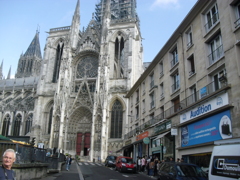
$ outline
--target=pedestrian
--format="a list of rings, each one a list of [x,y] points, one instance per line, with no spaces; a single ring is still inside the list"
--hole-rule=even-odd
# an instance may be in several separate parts
[[[181,162],[179,157],[178,159],[177,157],[177,162]]]
[[[182,164],[184,161],[184,159],[182,157],[181,160]]]
[[[15,176],[15,172],[11,169],[14,162],[15,162],[16,158],[16,154],[14,150],[12,149],[8,149],[3,153],[2,166],[0,168],[0,180],[16,180]]]
[[[71,155],[68,156],[67,154],[66,163],[66,170],[69,171],[71,164],[72,160]]]
[[[154,163],[154,171],[153,176],[157,176],[158,169],[157,171],[158,158],[155,158]]]
[[[138,157],[138,171],[141,172],[141,157]]]
[[[52,154],[48,151],[46,154],[47,157],[50,157],[51,155]]]
[[[162,161],[158,160],[157,167],[157,171],[159,171],[160,170],[160,166],[161,162]]]
[[[149,164],[149,176],[152,177],[153,177],[154,173],[155,163],[153,158],[152,158],[150,163]]]
[[[150,155],[147,160],[147,161],[146,165],[147,175],[151,175],[149,173],[149,168],[150,160],[151,162]]]
[[[142,168],[141,171],[144,172],[145,171],[145,167],[146,163],[145,156],[143,156],[143,158],[141,160],[141,164]]]

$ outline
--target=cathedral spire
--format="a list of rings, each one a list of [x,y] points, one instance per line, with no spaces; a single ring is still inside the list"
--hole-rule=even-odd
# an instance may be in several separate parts
[[[40,47],[39,36],[39,32],[40,31],[36,30],[36,33],[32,41],[24,55],[21,55],[19,60],[18,63],[17,72],[15,75],[16,78],[29,77],[34,76],[38,76],[40,73],[40,67],[42,59],[41,51]]]
[[[42,59],[41,51],[40,49],[39,36],[39,32],[37,29],[35,36],[32,41],[24,55],[25,56],[35,56],[41,59]]]
[[[7,79],[10,79],[11,75],[11,65],[8,73]]]
[[[77,45],[79,31],[80,21],[80,0],[78,0],[77,3],[73,17],[71,27],[72,47],[73,48],[75,49]]]
[[[0,79],[3,79],[3,59],[0,67]]]

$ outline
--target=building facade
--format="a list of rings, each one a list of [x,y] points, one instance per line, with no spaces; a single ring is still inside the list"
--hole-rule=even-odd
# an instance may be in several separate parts
[[[1,100],[0,104],[1,110],[0,117],[1,121],[0,131],[2,135],[9,136],[29,136],[36,139],[36,144],[44,145],[45,148],[56,148],[70,154],[90,157],[90,160],[94,159],[104,159],[108,154],[115,153],[123,144],[123,134],[127,133],[126,125],[128,100],[125,96],[144,70],[142,59],[143,48],[138,16],[136,12],[136,0],[117,1],[111,0],[101,0],[96,6],[96,10],[95,15],[89,23],[88,27],[84,30],[80,32],[80,1],[78,0],[71,24],[70,26],[49,29],[47,40],[45,45],[43,58],[41,54],[38,36],[38,31],[25,54],[21,55],[19,60],[17,72],[14,79],[7,78],[0,81],[1,95]]]
[[[131,155],[134,157],[147,155],[156,156],[160,159],[167,159],[171,157],[178,158],[184,158],[184,161],[197,164],[202,167],[208,167],[209,165],[211,154],[215,141],[225,139],[232,139],[240,137],[240,116],[239,112],[240,92],[239,88],[240,84],[240,62],[239,58],[240,54],[240,48],[239,44],[240,34],[240,5],[239,1],[233,0],[217,0],[203,1],[199,0],[181,23],[138,80],[130,90],[126,96],[129,100],[128,123],[128,133],[125,134],[125,139],[124,145],[119,151],[126,155]]]

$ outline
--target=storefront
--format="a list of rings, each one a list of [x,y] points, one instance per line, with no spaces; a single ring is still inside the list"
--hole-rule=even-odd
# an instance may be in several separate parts
[[[136,136],[136,142],[134,143],[135,149],[135,157],[136,159],[139,155],[139,157],[144,157],[142,156],[148,155],[148,147],[149,141],[147,144],[146,141],[147,143],[146,139],[145,138],[148,138],[149,134],[149,132],[147,131],[144,132]],[[144,139],[146,140],[144,141],[143,141]]]
[[[154,131],[153,133],[154,135],[151,140],[151,155],[154,157],[156,157],[161,160],[165,159],[169,159],[170,157],[174,157],[174,153],[175,151],[174,147],[175,147],[174,139],[175,139],[173,135],[172,137],[170,132],[171,126],[171,120],[168,120],[154,127]]]
[[[125,156],[132,157],[133,155],[133,149],[132,140],[130,139],[125,142],[125,146],[121,149],[123,149],[123,156]]]
[[[197,107],[188,111],[180,116],[180,122],[183,125],[180,127],[181,141],[181,148],[178,148],[179,152],[186,162],[197,164],[201,167],[208,167],[210,160],[214,141],[219,140],[232,138],[232,129],[231,114],[228,106],[228,97],[227,93],[224,93],[215,98],[208,100],[206,104],[201,104]],[[192,123],[186,123],[190,121]]]

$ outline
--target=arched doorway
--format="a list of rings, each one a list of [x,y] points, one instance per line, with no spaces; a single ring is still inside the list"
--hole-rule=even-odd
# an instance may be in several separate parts
[[[65,141],[69,143],[66,146],[67,152],[81,156],[87,156],[89,155],[89,151],[91,148],[91,140],[92,120],[92,113],[90,109],[86,107],[82,106],[78,108],[71,114],[69,123],[68,124],[68,134]]]

